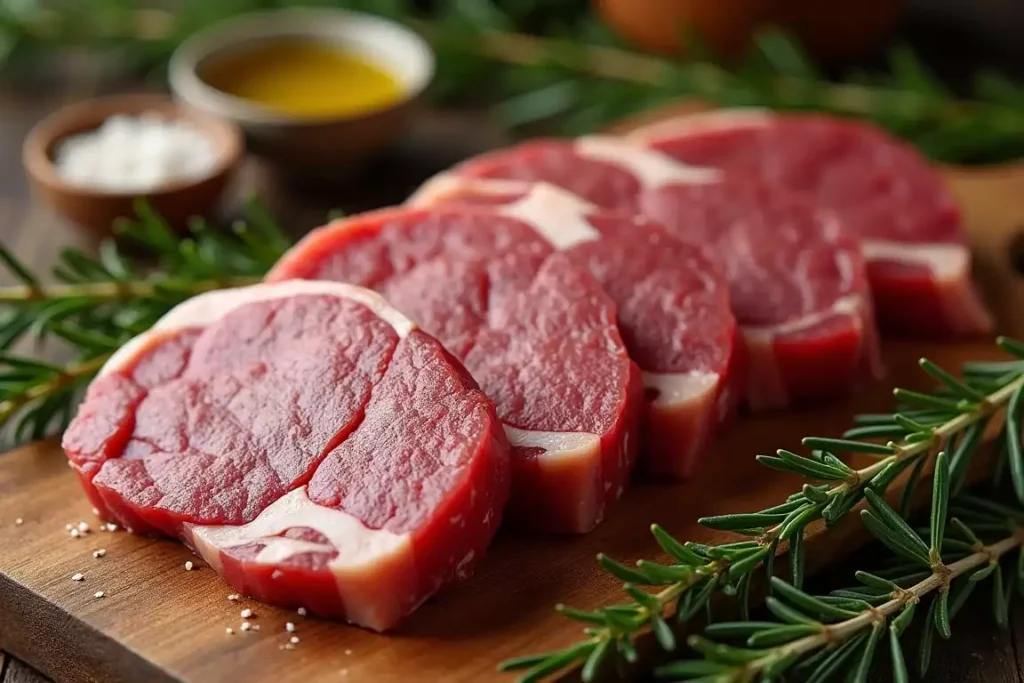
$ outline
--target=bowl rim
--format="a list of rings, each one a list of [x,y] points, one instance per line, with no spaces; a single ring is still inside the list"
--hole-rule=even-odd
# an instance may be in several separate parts
[[[278,9],[249,12],[217,22],[190,36],[171,55],[168,70],[170,88],[175,97],[206,112],[235,120],[243,125],[289,127],[298,128],[370,119],[405,106],[420,97],[433,81],[436,73],[436,56],[431,46],[418,32],[399,22],[374,14],[338,8],[290,7]],[[309,117],[278,113],[254,105],[247,100],[217,89],[200,78],[198,70],[203,61],[221,52],[263,39],[307,36],[314,38],[339,34],[339,28],[354,22],[393,32],[411,45],[422,65],[422,76],[410,87],[403,88],[402,96],[389,104],[360,113]]]
[[[28,174],[35,180],[65,194],[99,199],[156,198],[174,194],[202,184],[228,173],[240,162],[244,152],[244,138],[240,127],[234,122],[182,105],[169,95],[153,93],[104,96],[81,101],[59,108],[35,124],[26,136],[22,146],[22,162]],[[216,162],[208,172],[199,177],[170,183],[146,191],[112,192],[70,182],[61,177],[51,155],[56,144],[67,137],[98,128],[105,120],[115,115],[139,116],[151,110],[165,114],[169,117],[190,122],[219,144]]]

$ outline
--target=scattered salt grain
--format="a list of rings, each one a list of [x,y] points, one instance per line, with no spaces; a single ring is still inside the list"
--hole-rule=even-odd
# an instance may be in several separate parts
[[[69,533],[71,537],[75,538],[79,538],[81,536],[81,532],[76,528],[72,528]]]
[[[101,558],[105,556],[107,551],[106,550],[101,548],[102,549],[95,550],[92,554],[93,558],[97,559]]]
[[[261,629],[260,625],[258,624],[252,624],[251,626],[251,630],[254,631],[260,631]]]
[[[285,625],[285,630],[290,633],[295,632],[296,628],[294,623],[288,621]]]
[[[238,594],[229,594],[226,598],[230,601],[236,601],[240,600],[240,595]]]
[[[55,154],[55,165],[59,175],[69,183],[109,192],[147,192],[175,183],[199,179],[210,174],[217,163],[217,151],[210,137],[188,122],[168,120],[154,113],[147,113],[140,116],[112,116],[95,130],[71,136],[62,141]]]
[[[235,633],[234,629],[230,627],[226,627],[226,634],[228,635],[232,635]]]
[[[118,529],[118,525],[113,523],[107,523],[106,526],[106,530],[109,532],[116,532]]]
[[[105,596],[105,592],[103,591],[97,591],[94,595],[94,597],[98,599],[106,597]]]
[[[80,573],[76,573],[71,576],[71,580],[76,582],[83,581],[85,577],[84,578],[84,574]]]
[[[80,521],[77,526],[78,531],[83,534],[87,533],[91,530],[89,524],[84,521]]]
[[[247,619],[252,617],[253,616],[253,612],[251,609],[247,608],[241,611],[240,615],[243,619]]]
[[[241,630],[244,631],[248,631],[253,627],[250,623],[246,621],[241,623]]]
[[[192,561],[186,561],[184,565],[185,570],[188,571],[192,571],[194,567],[194,565]]]
[[[295,650],[294,645],[290,644],[291,643],[287,643],[279,646],[279,649],[284,650]]]
[[[71,524],[66,524],[65,527],[66,530],[70,532],[73,528],[73,525]]]
[[[306,608],[300,606],[297,610],[297,614],[300,616],[306,616],[307,612]]]
[[[298,644],[300,642],[300,638],[297,636],[292,636],[289,640],[290,643],[294,645],[294,644]]]
[[[23,518],[18,517],[20,518],[16,518],[14,524],[17,526],[21,526],[24,522]]]

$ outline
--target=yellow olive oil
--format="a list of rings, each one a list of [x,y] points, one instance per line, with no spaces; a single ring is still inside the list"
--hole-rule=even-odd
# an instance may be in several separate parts
[[[317,118],[355,116],[384,108],[401,99],[403,92],[397,79],[385,69],[362,57],[346,51],[342,47],[323,42],[293,40],[273,42],[218,59],[203,70],[202,77],[211,86],[274,113],[300,117]]]

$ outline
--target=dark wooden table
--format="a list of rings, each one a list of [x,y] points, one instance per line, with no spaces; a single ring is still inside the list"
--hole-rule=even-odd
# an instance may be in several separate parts
[[[358,210],[401,200],[422,179],[474,151],[502,143],[502,133],[488,126],[481,117],[462,113],[433,114],[418,125],[411,140],[366,170],[359,181],[335,193],[311,195],[290,189],[266,173],[257,163],[248,164],[240,182],[257,190],[278,214],[288,217],[289,226],[298,232],[314,227],[330,209]],[[0,88],[0,240],[34,269],[45,270],[64,246],[88,246],[88,241],[75,230],[61,223],[47,208],[31,201],[20,163],[20,145],[27,131],[39,118],[65,102],[80,97],[83,93],[32,95]],[[1010,629],[1000,630],[993,626],[987,600],[978,598],[964,610],[953,623],[954,640],[948,644],[937,640],[927,680],[937,683],[1024,683],[1024,602],[1012,614]],[[46,679],[24,663],[0,651],[0,683],[40,683]],[[827,580],[847,582],[853,563],[833,569]],[[866,567],[876,552],[870,548],[860,556]],[[917,660],[908,651],[908,660]]]

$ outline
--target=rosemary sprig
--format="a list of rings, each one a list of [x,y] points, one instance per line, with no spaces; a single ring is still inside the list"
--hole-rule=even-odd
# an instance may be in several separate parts
[[[250,203],[245,218],[226,233],[202,221],[193,221],[188,235],[177,234],[143,202],[137,206],[139,220],[121,223],[116,231],[135,248],[126,252],[113,240],[104,241],[95,257],[76,250],[64,250],[52,273],[58,284],[45,284],[1,244],[0,260],[20,285],[0,287],[0,425],[14,444],[56,433],[66,424],[82,390],[110,354],[129,339],[147,329],[176,304],[201,292],[256,283],[290,245],[287,237],[259,204]],[[71,351],[72,362],[62,367],[17,356],[10,351],[25,336],[58,340]]]
[[[900,639],[918,613],[921,600],[933,595],[924,623],[919,658],[920,675],[927,673],[933,631],[943,638],[951,637],[950,623],[971,592],[985,580],[992,584],[995,619],[1003,627],[1007,622],[1007,606],[1014,592],[1008,583],[1016,582],[1018,591],[1024,590],[1024,575],[1015,569],[1010,575],[1000,562],[1013,551],[1024,558],[1024,512],[967,495],[951,501],[965,513],[966,523],[949,512],[951,495],[949,458],[941,453],[936,462],[928,543],[877,495],[871,495],[861,517],[874,520],[868,527],[877,539],[910,562],[885,576],[857,571],[858,586],[814,597],[775,576],[771,579],[772,595],[765,604],[778,621],[716,623],[706,628],[704,636],[692,635],[687,642],[700,658],[674,662],[656,669],[657,679],[709,683],[748,683],[778,679],[783,672],[798,672],[801,680],[820,682],[844,678],[859,683],[866,681],[877,656],[876,648],[887,630],[894,680],[907,681],[909,675]],[[742,641],[738,644],[720,643],[721,640]],[[947,523],[952,534],[944,534]]]
[[[633,568],[599,554],[601,567],[623,582],[631,602],[584,611],[560,605],[555,608],[566,617],[586,623],[586,639],[561,650],[512,659],[501,664],[501,670],[528,669],[519,681],[534,681],[567,667],[582,665],[583,680],[590,681],[606,659],[616,652],[629,662],[637,658],[632,638],[650,628],[663,649],[675,650],[676,637],[668,622],[685,623],[702,610],[710,609],[711,597],[719,591],[738,597],[742,614],[748,613],[749,586],[754,573],[762,568],[771,581],[775,556],[784,542],[789,546],[791,574],[798,590],[802,579],[804,562],[803,541],[811,524],[822,520],[829,526],[836,524],[864,500],[876,511],[886,511],[885,515],[863,517],[865,523],[876,536],[891,526],[913,533],[900,516],[885,504],[881,497],[898,476],[910,469],[915,483],[930,456],[953,447],[954,457],[941,456],[941,486],[952,491],[961,489],[970,460],[980,447],[982,432],[1007,406],[1011,407],[1000,438],[1006,444],[1013,481],[1024,479],[1024,468],[1019,441],[1022,425],[1020,402],[1024,391],[1024,365],[1020,362],[968,366],[962,380],[923,358],[921,367],[944,386],[930,395],[896,388],[894,394],[901,404],[899,412],[857,417],[858,425],[839,438],[806,437],[802,442],[812,451],[806,456],[783,450],[756,458],[765,466],[803,476],[811,481],[782,503],[757,512],[702,518],[699,523],[709,528],[732,531],[751,539],[714,546],[678,541],[657,524],[651,528],[657,542],[673,563],[665,564],[640,559]],[[935,554],[923,543],[909,543],[901,535],[897,553],[928,564]],[[850,467],[835,454],[858,453],[874,457],[875,461],[859,470]],[[1002,337],[997,342],[1006,351],[1024,360],[1024,345]],[[864,439],[881,437],[896,439],[881,443]],[[659,587],[653,593],[639,587]],[[941,527],[932,532],[941,537]]]
[[[223,3],[183,0],[173,13],[139,9],[129,0],[79,0],[74,8],[52,13],[34,2],[0,4],[0,67],[69,45],[86,45],[105,55],[118,54],[118,62],[148,73],[162,67],[177,44],[195,30],[242,11],[314,4],[351,8],[381,14],[413,26],[432,42],[438,54],[439,71],[433,94],[444,101],[486,101],[508,126],[543,125],[558,132],[572,134],[591,131],[634,113],[689,97],[722,106],[755,106],[822,111],[868,119],[912,141],[936,159],[958,162],[990,162],[1024,155],[1024,89],[997,73],[979,73],[970,99],[962,99],[945,89],[907,47],[891,52],[889,76],[858,76],[839,83],[825,80],[797,42],[777,32],[761,33],[746,63],[724,65],[694,36],[688,37],[689,57],[684,60],[665,59],[627,50],[580,2],[566,2],[555,12],[551,0],[446,0],[434,3],[428,16],[412,1],[395,0],[235,0]]]

